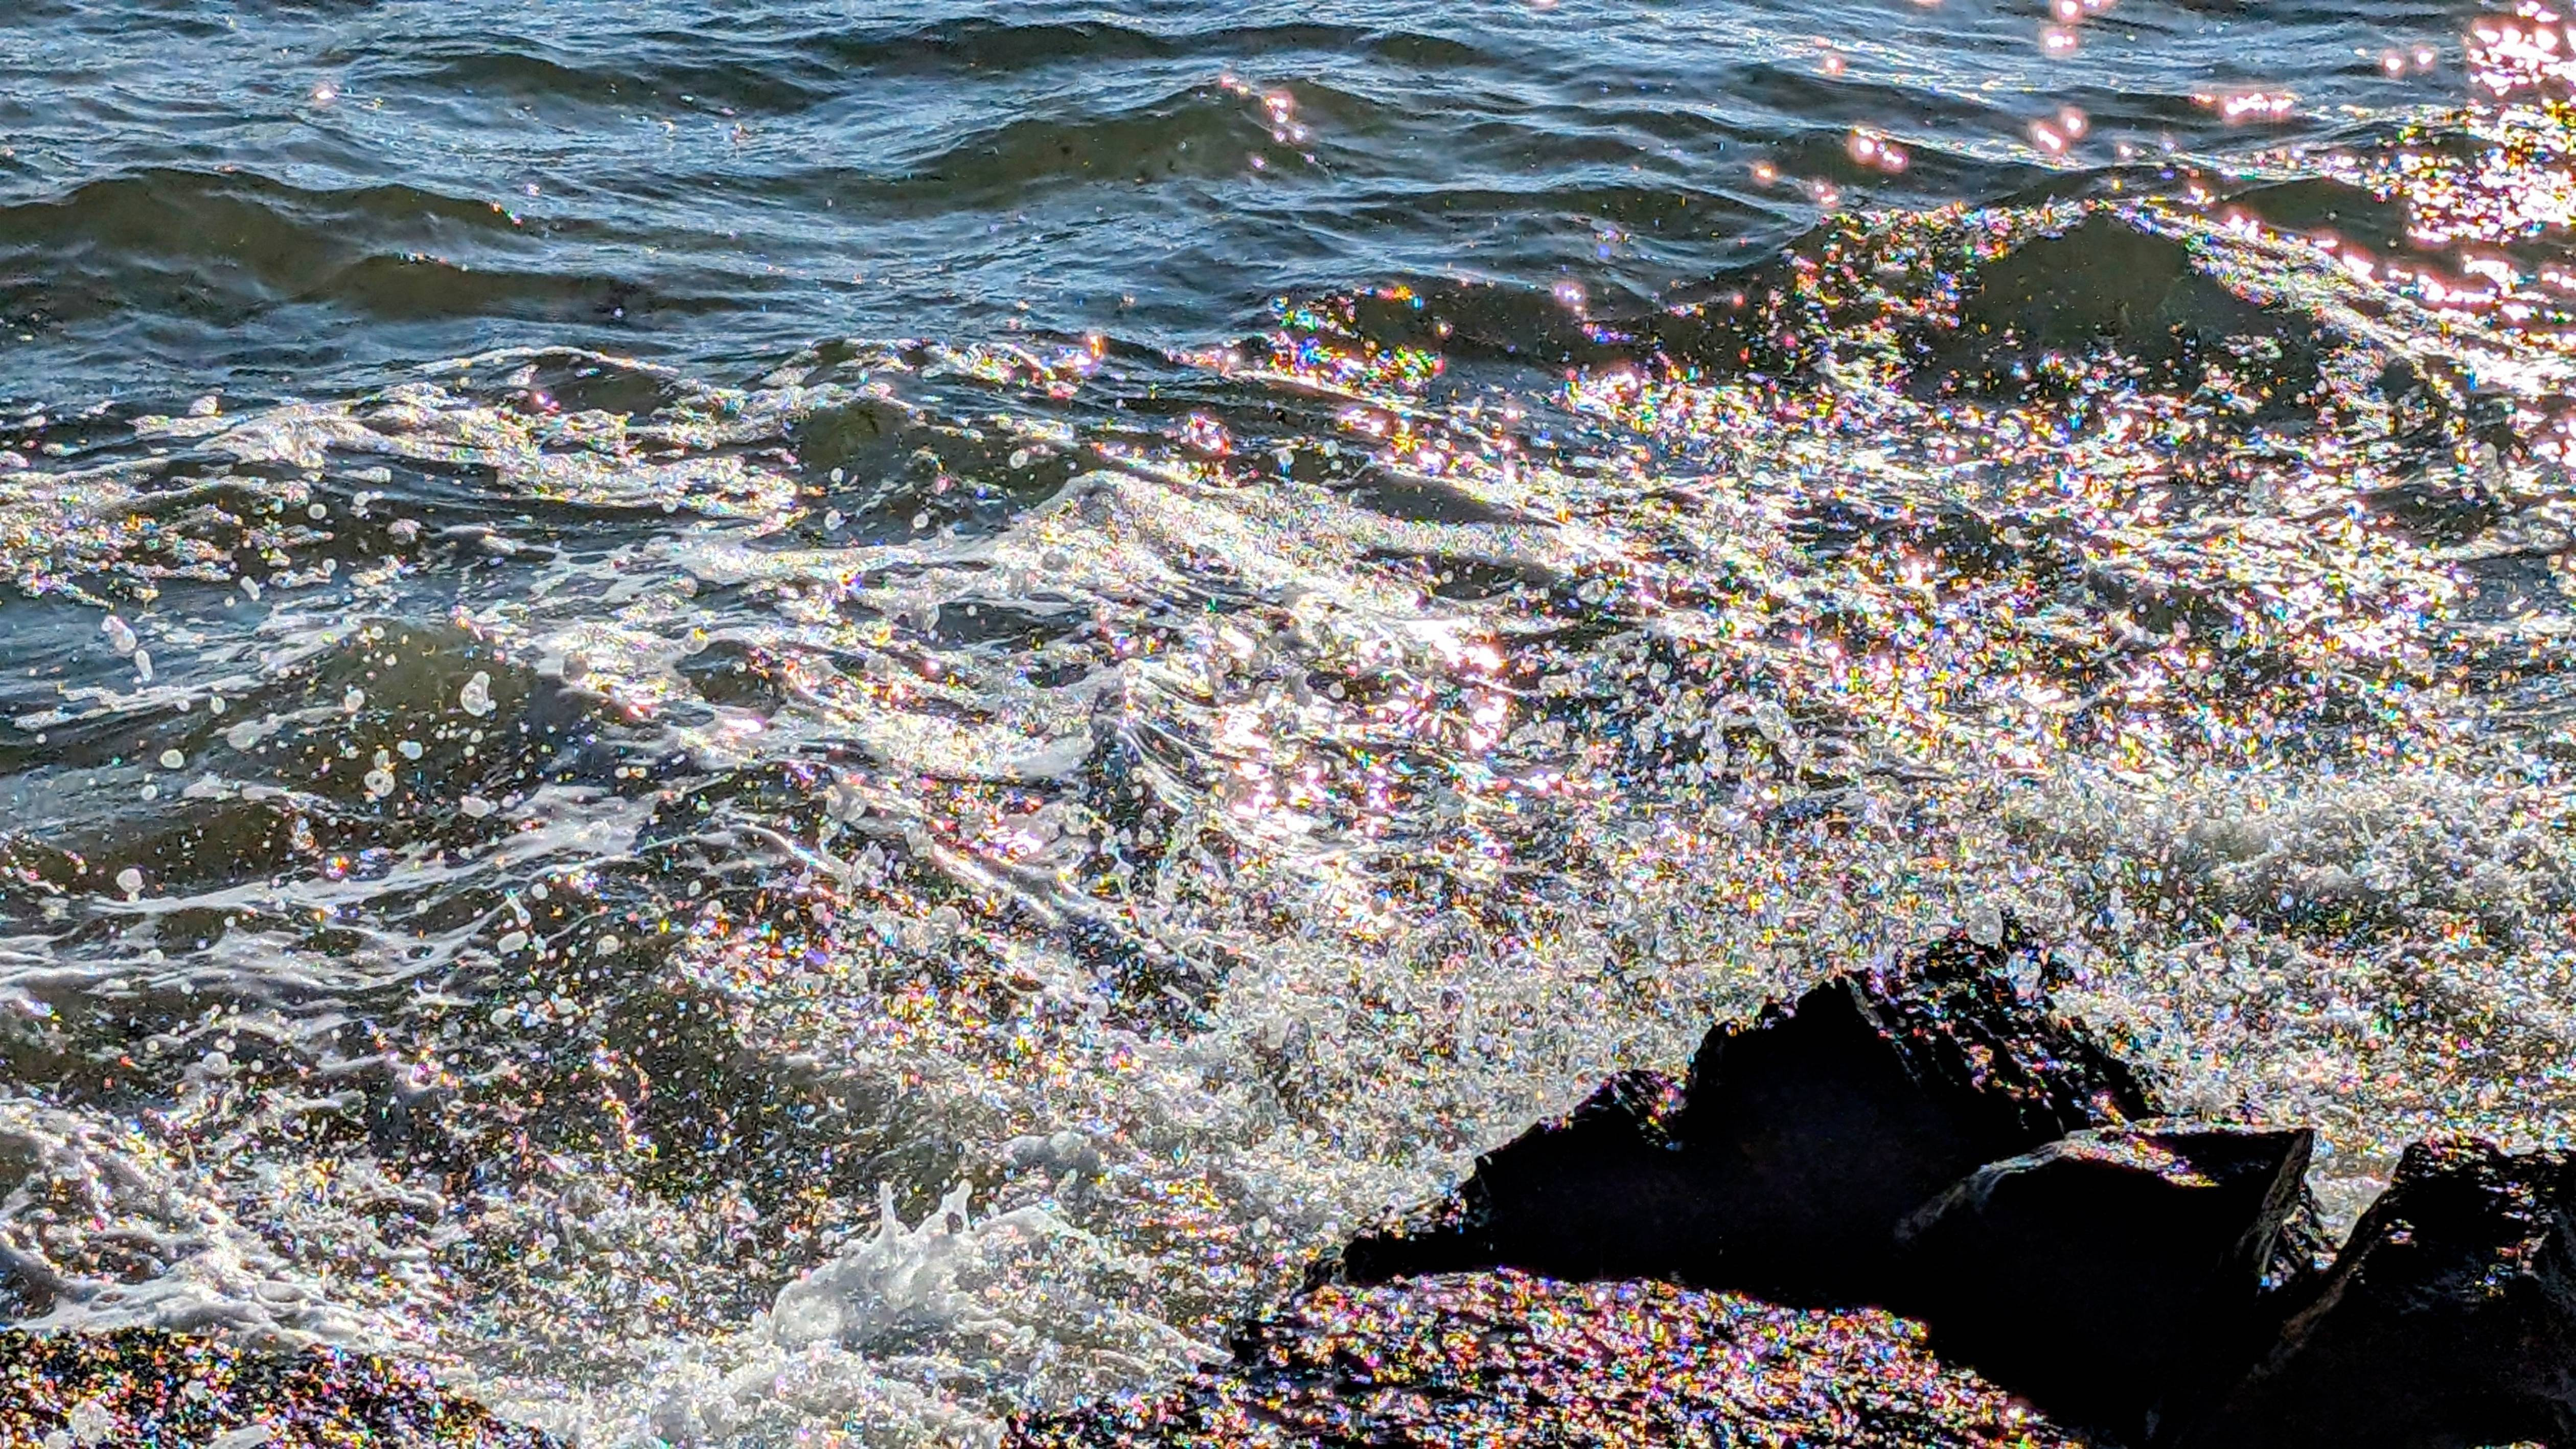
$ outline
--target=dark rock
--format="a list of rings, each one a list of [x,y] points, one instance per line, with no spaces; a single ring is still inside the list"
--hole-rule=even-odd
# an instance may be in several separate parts
[[[2335,1244],[2325,1225],[2323,1210],[2313,1191],[2303,1183],[2291,1212],[2283,1222],[2264,1276],[2264,1293],[2269,1311],[2283,1319],[2307,1307],[2321,1291],[2334,1258]]]
[[[1894,977],[1842,974],[1748,1024],[1721,1026],[1703,1042],[1680,1102],[1654,1078],[1622,1078],[1563,1120],[1541,1125],[1482,1159],[1452,1200],[1355,1240],[1325,1274],[1361,1283],[1426,1272],[1504,1265],[1563,1278],[1651,1275],[1797,1302],[1876,1301],[1891,1281],[1897,1224],[1925,1200],[1983,1163],[2027,1151],[2073,1130],[2153,1116],[2153,1102],[2132,1073],[2069,1022],[2018,996],[2006,969],[2020,944],[1980,947],[1961,934],[1939,944]]]
[[[2015,1388],[2054,1414],[2139,1442],[2225,1387],[2258,1353],[2279,1316],[2266,1312],[2265,1281],[2279,1251],[2283,1226],[2299,1213],[2312,1133],[2186,1124],[2089,1130],[1978,1169],[1922,1207],[1898,1229],[1905,1248],[1905,1307],[1933,1324],[1938,1350]]]
[[[2291,1449],[2331,1445],[2354,1449],[2441,1449],[2520,1441],[2576,1446],[2576,1159],[2565,1153],[2510,1155],[2485,1142],[2451,1139],[2408,1148],[2388,1191],[2364,1214],[2311,1305],[2285,1323],[2272,1350],[2208,1421],[2181,1441],[2195,1449]]]
[[[1015,1449],[1328,1445],[1611,1445],[1764,1444],[1885,1449],[2050,1449],[2087,1443],[1973,1374],[1933,1357],[1921,1326],[1879,1310],[1793,1310],[1730,1294],[1699,1293],[1656,1282],[1568,1284],[1503,1273],[1428,1278],[1372,1288],[1325,1285],[1238,1336],[1231,1361],[1165,1392],[1098,1403],[1061,1417],[1017,1422],[1004,1441]]]
[[[459,1449],[543,1449],[557,1442],[536,1430],[502,1421],[482,1408],[440,1389],[423,1369],[386,1359],[332,1350],[274,1351],[236,1348],[204,1336],[121,1328],[109,1332],[42,1334],[0,1329],[0,1444],[202,1445],[233,1432],[265,1426],[272,1449],[357,1445],[426,1446]]]
[[[1888,1281],[1895,1226],[1928,1198],[1982,1163],[2024,1152],[2076,1130],[2154,1116],[2154,1104],[2133,1073],[2071,1022],[2020,996],[2007,969],[2020,942],[1982,948],[1960,933],[1936,945],[1893,980],[1843,974],[1806,993],[1788,1012],[1769,1007],[1753,1023],[1720,1026],[1702,1043],[1674,1132],[1714,1200],[1719,1228],[1687,1273],[1693,1280],[1803,1301],[1874,1299]]]
[[[1481,1161],[1477,1172],[1456,1192],[1348,1245],[1320,1277],[1367,1283],[1431,1273],[1457,1272],[1506,1264],[1553,1277],[1579,1280],[1657,1276],[1674,1270],[1687,1246],[1704,1240],[1716,1228],[1702,1184],[1689,1172],[1669,1129],[1681,1099],[1679,1084],[1659,1074],[1639,1072],[1614,1077],[1568,1115],[1533,1127]]]

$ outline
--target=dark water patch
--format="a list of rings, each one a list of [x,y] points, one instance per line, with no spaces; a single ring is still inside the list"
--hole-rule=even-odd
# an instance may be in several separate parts
[[[818,411],[798,421],[791,436],[801,474],[817,496],[798,529],[799,537],[898,542],[920,537],[934,529],[993,530],[1032,503],[1051,496],[1094,458],[1087,448],[1066,447],[1011,432],[931,422],[886,403],[863,401]]]
[[[1550,522],[1485,499],[1436,479],[1379,473],[1364,476],[1344,485],[1345,496],[1364,507],[1393,518],[1426,523],[1473,525],[1543,525]]]
[[[14,283],[0,293],[0,306],[23,325],[58,327],[121,314],[139,305],[215,321],[242,322],[270,307],[323,305],[389,321],[492,315],[606,323],[735,304],[656,292],[635,280],[608,275],[583,276],[499,261],[541,251],[500,208],[403,186],[316,192],[254,175],[162,171],[89,184],[63,200],[0,207],[0,261]]]
[[[760,52],[729,63],[708,64],[706,36],[644,33],[633,38],[634,51],[612,67],[592,57],[552,53],[540,46],[513,47],[507,40],[447,41],[424,45],[383,66],[408,85],[493,103],[514,103],[607,121],[648,109],[681,108],[721,117],[789,115],[824,103],[839,92],[829,72],[817,65],[795,66],[796,54]]]
[[[2227,203],[2284,230],[2331,235],[2378,249],[2408,247],[2406,208],[2393,199],[2380,197],[2340,179],[2304,178],[2255,185],[2230,192]]]
[[[1071,599],[1038,597],[1004,600],[967,598],[942,604],[932,633],[940,643],[954,648],[996,643],[1012,650],[1032,649],[1078,630],[1092,621],[1089,607]]]
[[[1980,334],[2005,332],[2033,347],[2081,349],[2098,339],[2119,338],[2131,350],[2152,355],[2160,333],[2203,341],[2268,332],[2262,313],[2193,267],[2184,246],[2096,212],[2065,232],[2032,240],[1983,270],[1977,288],[1961,302],[1961,326]]]
[[[15,204],[0,212],[0,243],[29,247],[148,252],[165,247],[200,247],[226,257],[255,275],[270,276],[303,269],[322,251],[313,239],[331,236],[355,220],[419,225],[424,240],[444,236],[491,237],[510,233],[510,219],[497,208],[405,185],[388,185],[337,191],[308,190],[252,173],[211,174],[173,170],[156,170],[88,183],[53,201]]]
[[[2418,541],[2435,546],[2457,544],[2481,535],[2505,515],[2510,505],[2474,480],[2433,481],[2415,480],[2365,492],[2358,499],[2378,519]]]
[[[937,154],[915,163],[903,180],[885,187],[896,200],[936,201],[940,210],[1064,184],[1141,186],[1245,177],[1255,156],[1285,177],[1310,172],[1319,164],[1297,149],[1275,146],[1252,107],[1218,89],[1203,87],[1168,94],[1145,104],[1077,117],[1015,119],[988,132],[961,138]]]
[[[1241,64],[1286,56],[1368,57],[1397,65],[1436,68],[1501,64],[1508,59],[1467,40],[1422,29],[1318,22],[1168,23],[1155,27],[1112,21],[1038,22],[981,17],[937,21],[904,28],[874,27],[802,43],[833,59],[901,75],[982,78],[1082,65],[1105,66],[1204,57]]]

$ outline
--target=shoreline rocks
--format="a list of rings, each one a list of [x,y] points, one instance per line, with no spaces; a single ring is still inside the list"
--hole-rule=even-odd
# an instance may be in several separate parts
[[[1698,1292],[1655,1281],[1568,1283],[1504,1271],[1431,1277],[1402,1286],[1325,1284],[1237,1335],[1231,1362],[1159,1394],[1110,1399],[1056,1418],[1021,1420],[1004,1440],[1011,1449],[1283,1449],[1297,1445],[1841,1445],[1899,1449],[2073,1449],[2093,1441],[2050,1422],[1978,1375],[1944,1363],[1925,1348],[1923,1327],[1878,1309],[1791,1309],[1740,1295]]]
[[[1648,1276],[1752,1292],[1786,1303],[1830,1303],[1873,1291],[1893,1273],[1896,1224],[1931,1196],[1984,1163],[2030,1150],[2081,1129],[2152,1118],[2157,1108],[2135,1073],[2070,1022],[2018,997],[2005,968],[2016,946],[1979,947],[1962,936],[1940,943],[1892,978],[1839,975],[1750,1021],[1713,1028],[1695,1056],[1687,1088],[1643,1072],[1615,1078],[1565,1118],[1539,1125],[1486,1157],[1452,1197],[1350,1243],[1323,1274],[1356,1282],[1502,1265],[1560,1278]]]
[[[2265,1282],[2284,1224],[2298,1208],[2313,1141],[2310,1131],[2195,1125],[2091,1129],[1979,1169],[1925,1203],[1896,1229],[1904,1260],[1892,1296],[1936,1327],[1933,1347],[2027,1394],[2045,1408],[2133,1443],[2149,1442],[2163,1423],[2191,1418],[2261,1351],[2278,1316],[2267,1311]]]
[[[2301,1449],[2305,1446],[2468,1446],[2516,1441],[2576,1446],[2576,1156],[2560,1153],[2507,1154],[2489,1144],[2456,1138],[2409,1147],[2387,1191],[2364,1213],[2311,1304],[2285,1322],[2276,1340],[2202,1432],[2187,1438],[2190,1449]]]
[[[1891,1439],[1856,1419],[1768,1419],[1762,1385],[1787,1362],[1696,1361],[1678,1373],[1661,1337],[1632,1341],[1634,1304],[1735,1321],[1744,1314],[1871,1313],[1887,1361],[1922,1354],[1965,1398],[1997,1390],[2031,1406],[2030,1441],[2193,1449],[2345,1445],[2379,1449],[2460,1449],[2515,1440],[2576,1448],[2576,1159],[2461,1142],[2419,1145],[2339,1254],[2329,1252],[2304,1176],[2314,1141],[2310,1129],[2167,1119],[2136,1072],[2017,981],[2045,974],[2012,930],[1991,946],[1955,934],[1888,974],[1841,974],[1749,1021],[1712,1028],[1683,1083],[1652,1072],[1615,1076],[1574,1109],[1484,1156],[1456,1191],[1365,1231],[1314,1266],[1303,1293],[1238,1341],[1234,1360],[1169,1391],[1021,1424],[1016,1442],[1034,1445],[1445,1443],[1495,1432],[1495,1442],[1658,1442],[1671,1437],[1826,1445],[1985,1442],[1957,1423]],[[1587,1399],[1524,1362],[1552,1342],[1562,1376],[1655,1385],[1660,1408],[1640,1419],[1610,1387]],[[1429,1378],[1383,1377],[1424,1338],[1489,1346]],[[1869,1375],[1859,1360],[1818,1352],[1794,1371],[1809,1376]]]
[[[438,1385],[426,1369],[414,1364],[331,1349],[280,1351],[237,1348],[205,1336],[126,1327],[102,1332],[37,1333],[0,1328],[0,1445],[63,1449],[166,1445],[323,1449],[357,1445],[431,1449],[558,1449],[557,1441],[539,1431],[506,1421]]]
[[[2132,1069],[2016,982],[2042,974],[2011,932],[1996,946],[1954,935],[1896,972],[1845,975],[1706,1036],[1686,1079],[1631,1072],[1483,1158],[1458,1190],[1365,1232],[1316,1264],[1302,1290],[1236,1335],[1230,1359],[1172,1387],[1016,1421],[1005,1441],[1021,1449],[1374,1444],[1738,1444],[2146,1449],[2468,1449],[2513,1441],[2576,1448],[2576,1154],[2508,1152],[2467,1138],[2417,1144],[2338,1253],[2328,1251],[2304,1177],[2314,1139],[2308,1128],[2170,1119]],[[0,1445],[426,1445],[540,1449],[555,1442],[439,1388],[424,1368],[350,1353],[242,1350],[205,1337],[133,1329],[48,1336],[0,1329]]]

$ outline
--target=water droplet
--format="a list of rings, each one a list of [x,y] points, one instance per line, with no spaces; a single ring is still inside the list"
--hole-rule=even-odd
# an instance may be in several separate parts
[[[1966,912],[1965,926],[1970,939],[1980,946],[1991,948],[2000,944],[2003,938],[2003,922],[2000,909],[1991,901],[1980,900],[1970,905]]]

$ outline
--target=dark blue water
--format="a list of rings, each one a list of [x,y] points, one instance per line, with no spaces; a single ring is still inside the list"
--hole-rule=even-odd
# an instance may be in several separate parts
[[[1831,209],[1989,202],[2152,184],[2171,150],[2207,159],[2379,134],[2410,107],[2458,99],[2462,6],[2121,3],[2059,27],[2031,0],[1839,4],[1162,4],[1121,7],[400,3],[218,5],[28,2],[0,22],[0,393],[50,402],[123,388],[309,392],[400,364],[509,344],[585,345],[709,368],[744,364],[830,336],[979,338],[1027,328],[1188,347],[1262,326],[1270,297],[1431,278],[1582,287],[1602,303],[1647,303],[1771,251]],[[2297,114],[2282,124],[2232,124],[2193,96],[2268,87],[2297,93]],[[2091,125],[2062,155],[2035,148],[2029,129],[2073,106]],[[1852,134],[1894,137],[1909,154],[1899,174],[1853,159]],[[2380,56],[2422,47],[2442,59],[2391,78]]]
[[[1180,1374],[1368,1214],[1434,1194],[1486,1149],[1618,1069],[1679,1066],[1711,1021],[1957,926],[1993,940],[2010,914],[2051,947],[2060,999],[2148,1069],[2175,1110],[2318,1125],[2317,1189],[2348,1215],[2426,1132],[2563,1143],[2576,1119],[2576,715],[2569,417],[2576,412],[2576,38],[2536,5],[1670,3],[1048,7],[15,0],[0,22],[0,1322],[169,1325],[396,1350],[588,1444],[992,1443],[1009,1413]]]

